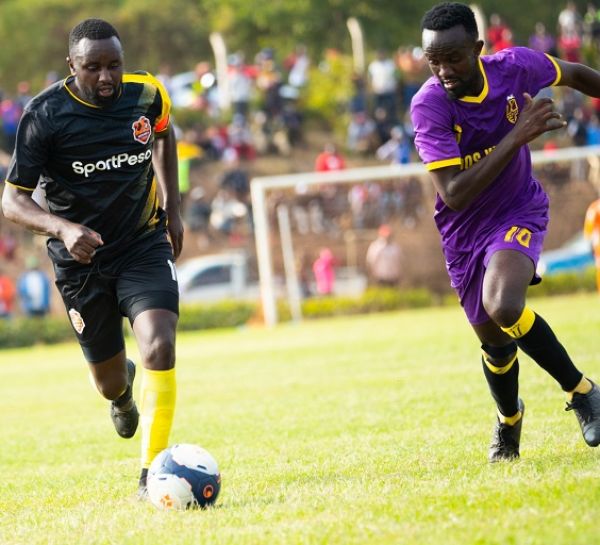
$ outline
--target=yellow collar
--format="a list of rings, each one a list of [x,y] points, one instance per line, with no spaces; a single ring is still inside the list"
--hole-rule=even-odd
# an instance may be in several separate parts
[[[481,103],[487,97],[489,90],[488,79],[480,57],[478,57],[479,68],[483,77],[484,84],[481,93],[477,96],[465,96],[459,99],[459,100],[470,103]]]

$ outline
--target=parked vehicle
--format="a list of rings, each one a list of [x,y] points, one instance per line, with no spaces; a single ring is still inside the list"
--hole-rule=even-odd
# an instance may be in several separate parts
[[[537,270],[540,275],[549,275],[573,272],[582,272],[587,268],[594,265],[594,258],[590,242],[584,238],[582,234],[578,235],[559,248],[554,250],[542,252],[538,264]]]
[[[177,274],[179,286],[180,298],[182,303],[204,302],[208,303],[223,300],[241,300],[260,301],[260,288],[257,275],[249,263],[247,254],[240,252],[227,252],[227,253],[208,255],[190,259],[177,265]],[[358,296],[366,290],[367,280],[366,275],[361,274],[350,268],[337,268],[334,289],[334,295]],[[277,279],[275,289],[279,297],[286,297],[287,293],[283,279]],[[314,283],[312,287],[315,294]]]
[[[177,265],[177,273],[181,303],[200,302],[214,302],[227,299],[258,300],[260,296],[260,291],[257,279],[252,278],[249,272],[247,255],[241,253],[230,252],[221,254],[207,255],[191,259]]]

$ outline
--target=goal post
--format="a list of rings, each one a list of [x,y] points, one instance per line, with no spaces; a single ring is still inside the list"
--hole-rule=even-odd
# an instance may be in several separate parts
[[[276,325],[278,321],[275,284],[271,246],[271,233],[273,226],[269,225],[268,204],[267,199],[270,191],[277,190],[293,189],[300,186],[307,188],[327,184],[346,184],[354,182],[363,182],[407,178],[416,175],[421,181],[427,180],[425,167],[420,162],[400,165],[391,165],[355,168],[331,172],[312,172],[256,177],[251,180],[251,196],[255,239],[262,307],[265,325],[270,327]],[[571,162],[577,160],[589,160],[591,165],[599,164],[600,146],[588,146],[536,151],[532,152],[532,165],[537,166],[549,163]],[[600,167],[596,175],[600,178]],[[288,291],[296,289],[288,287]]]

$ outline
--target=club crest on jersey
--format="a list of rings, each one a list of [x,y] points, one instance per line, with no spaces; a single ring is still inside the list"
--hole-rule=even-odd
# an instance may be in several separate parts
[[[453,130],[457,144],[460,144],[462,133],[463,131],[461,126],[457,124],[455,124],[453,128]]]
[[[82,333],[85,327],[84,321],[80,313],[76,309],[71,308],[68,312],[71,322],[75,330],[78,334]]]
[[[514,95],[507,96],[506,117],[510,123],[515,124],[517,120],[519,112],[518,104]]]
[[[143,144],[147,144],[152,134],[152,127],[148,117],[142,116],[137,120],[132,125],[133,136],[134,140]]]

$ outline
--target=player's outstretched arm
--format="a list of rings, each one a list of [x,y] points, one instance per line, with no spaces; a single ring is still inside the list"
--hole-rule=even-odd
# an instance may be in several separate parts
[[[76,261],[85,264],[90,263],[97,247],[103,244],[101,236],[96,232],[82,225],[73,223],[45,211],[32,199],[32,192],[23,190],[7,183],[5,186],[2,198],[2,210],[6,218],[31,230],[62,240],[69,252]]]
[[[558,59],[554,59],[560,68],[561,72],[561,77],[557,85],[570,87],[590,97],[600,98],[600,72],[580,63],[572,63]]]
[[[179,192],[176,138],[172,125],[167,130],[165,135],[156,138],[153,151],[153,167],[164,200],[163,207],[167,214],[168,222],[167,227],[175,259],[180,255],[183,244],[183,223],[181,217],[181,201]]]
[[[447,206],[454,210],[461,210],[469,206],[482,191],[488,187],[513,158],[520,147],[530,142],[545,132],[565,127],[565,122],[560,114],[554,110],[553,102],[550,98],[533,99],[526,92],[524,95],[526,103],[513,129],[504,137],[490,154],[485,156],[468,169],[462,171],[457,165],[430,171],[435,186],[438,193]]]

